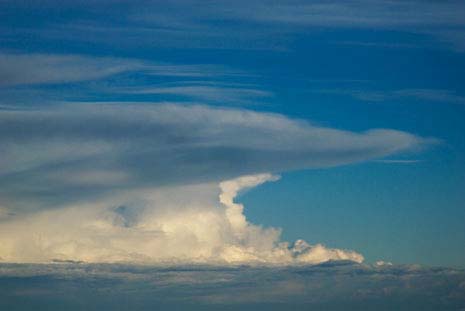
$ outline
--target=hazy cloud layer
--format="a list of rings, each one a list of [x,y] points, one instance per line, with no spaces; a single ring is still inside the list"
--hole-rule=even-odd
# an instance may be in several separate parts
[[[372,1],[362,0],[340,1],[291,1],[242,1],[213,3],[208,1],[173,1],[169,3],[154,1],[138,1],[129,3],[121,2],[116,4],[104,2],[85,4],[77,2],[67,3],[52,1],[44,1],[40,3],[41,11],[32,4],[26,6],[12,2],[2,6],[6,17],[11,11],[26,14],[33,10],[36,19],[40,21],[39,27],[32,27],[21,20],[6,19],[5,23],[15,30],[3,35],[4,40],[15,41],[25,36],[47,40],[69,39],[71,34],[74,40],[112,45],[111,44],[138,46],[144,41],[149,46],[187,48],[239,49],[286,49],[292,41],[292,33],[306,33],[310,30],[315,31],[341,29],[398,31],[407,34],[416,34],[419,44],[437,49],[438,43],[445,42],[457,50],[463,51],[465,46],[465,25],[463,18],[465,7],[462,1],[396,1],[380,0]],[[60,12],[73,11],[64,22],[61,16]],[[119,19],[108,18],[108,11]],[[96,18],[102,19],[101,23],[95,23]]]
[[[446,42],[462,52],[465,47],[465,24],[463,17],[465,10],[465,5],[460,1],[396,1],[378,0],[374,1],[362,0],[338,1],[292,1],[241,1],[231,4],[223,2],[219,7],[195,1],[181,2],[177,3],[187,7],[196,6],[195,16],[188,9],[179,15],[173,13],[177,10],[175,6],[160,7],[156,1],[153,5],[155,13],[140,12],[132,15],[132,20],[157,28],[168,27],[179,32],[187,32],[193,35],[201,33],[206,35],[206,29],[211,29],[214,34],[211,39],[220,36],[220,30],[212,27],[218,19],[231,20],[240,26],[232,27],[228,24],[224,27],[225,35],[234,38],[241,32],[241,26],[250,29],[251,33],[247,34],[262,39],[263,33],[286,34],[291,31],[304,32],[310,29],[314,31],[325,29],[368,29],[393,30],[412,34],[412,33],[430,36],[439,41]],[[268,28],[260,32],[255,30],[257,26]],[[259,47],[262,40],[257,40]],[[285,40],[281,40],[281,44],[285,44]]]
[[[462,310],[465,306],[465,271],[448,268],[424,268],[416,266],[405,266],[389,265],[377,266],[327,263],[322,265],[284,268],[217,267],[199,266],[156,267],[144,266],[68,264],[34,265],[0,265],[0,308],[7,310],[47,310],[52,309],[81,310],[153,310],[154,306],[162,310],[359,310]]]
[[[0,110],[0,139],[2,156],[0,160],[0,205],[19,211],[23,205],[38,208],[81,200],[100,195],[106,191],[123,190],[212,181],[216,182],[241,175],[340,165],[379,158],[400,152],[419,149],[432,141],[404,132],[386,129],[376,129],[358,133],[316,126],[304,121],[290,119],[282,115],[230,109],[217,109],[204,106],[160,105],[132,105],[82,104],[53,106],[24,110]]]

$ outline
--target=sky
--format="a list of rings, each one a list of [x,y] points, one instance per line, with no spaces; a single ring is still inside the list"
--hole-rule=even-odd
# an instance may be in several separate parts
[[[58,263],[70,263],[69,269],[97,269],[105,278],[121,265],[220,266],[239,270],[216,272],[217,281],[226,278],[244,291],[239,265],[252,265],[259,279],[271,273],[261,266],[280,267],[281,284],[292,282],[282,303],[306,304],[305,295],[323,296],[306,285],[316,272],[305,274],[298,267],[315,265],[341,281],[341,294],[355,295],[345,274],[359,274],[360,287],[372,287],[372,280],[394,275],[392,296],[398,307],[410,299],[399,296],[407,278],[437,280],[438,288],[414,288],[411,298],[428,291],[454,298],[448,308],[463,307],[463,271],[465,260],[465,56],[465,4],[461,1],[169,1],[44,1],[0,1],[0,284],[13,284],[27,269],[26,283],[40,276],[37,284],[63,278],[67,268],[53,276],[48,268]],[[206,291],[217,302],[230,296],[227,289],[223,295]],[[323,307],[338,294],[311,302]],[[4,293],[13,307],[17,293]],[[341,260],[348,265],[323,266]],[[244,303],[256,303],[256,298],[246,297]],[[264,301],[274,301],[268,289]],[[336,309],[347,303],[338,301],[332,306]],[[79,270],[70,277],[82,280]],[[386,295],[384,280],[378,289]],[[158,269],[147,272],[156,278]],[[167,282],[178,287],[177,279]],[[293,275],[300,275],[295,285]]]
[[[0,1],[0,310],[267,310],[340,310],[363,309],[392,310],[465,310],[465,90],[465,3],[461,1],[398,1],[394,0],[170,1],[7,1]]]

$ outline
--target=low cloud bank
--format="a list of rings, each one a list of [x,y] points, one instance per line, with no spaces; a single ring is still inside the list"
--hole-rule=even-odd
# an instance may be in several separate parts
[[[198,265],[178,266],[160,266],[108,264],[76,264],[60,263],[44,265],[24,264],[0,264],[0,309],[5,310],[127,310],[129,305],[133,310],[153,310],[153,306],[166,310],[356,310],[463,310],[465,306],[465,271],[457,269],[391,265],[375,266],[350,263],[336,262],[310,266],[278,267],[247,267],[241,266],[215,267]]]

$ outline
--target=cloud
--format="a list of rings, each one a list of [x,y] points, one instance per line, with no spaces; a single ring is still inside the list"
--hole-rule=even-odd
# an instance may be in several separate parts
[[[305,2],[295,1],[274,4],[258,2],[256,9],[248,10],[244,7],[237,7],[230,10],[238,17],[244,20],[252,20],[274,24],[278,24],[291,26],[320,27],[332,29],[338,28],[353,29],[370,29],[393,30],[430,36],[440,41],[446,42],[459,51],[463,51],[464,43],[465,24],[463,17],[465,6],[463,2],[459,1],[435,2],[413,1],[390,1],[382,0],[376,1],[356,0],[354,1],[334,1],[330,3],[322,1]]]
[[[203,82],[205,83],[200,83],[172,86],[165,86],[127,89],[120,90],[120,91],[133,94],[144,94],[167,95],[189,98],[195,100],[199,100],[205,102],[212,102],[240,104],[243,103],[252,103],[257,101],[257,99],[271,97],[272,93],[264,90],[245,87],[246,86],[232,86],[214,85]]]
[[[91,198],[113,191],[219,181],[236,177],[264,172],[280,172],[297,169],[327,167],[359,162],[417,149],[428,145],[432,141],[405,132],[386,129],[375,129],[358,133],[316,126],[304,121],[291,119],[278,114],[254,112],[240,109],[213,108],[205,106],[187,106],[171,104],[123,104],[77,104],[73,105],[46,106],[20,110],[0,110],[0,137],[2,157],[0,161],[0,205],[14,207],[16,211],[44,208]]]
[[[384,159],[380,160],[374,160],[374,162],[382,163],[393,164],[415,164],[421,162],[421,160],[414,160],[396,159]]]
[[[448,90],[436,89],[406,89],[402,90],[399,90],[392,92],[391,97],[399,97],[410,98],[423,101],[440,102],[456,104],[465,104],[465,97],[458,95],[453,92]]]
[[[0,86],[11,86],[25,84],[60,83],[73,82],[98,79],[119,73],[136,69],[142,67],[141,63],[109,58],[88,57],[73,55],[57,55],[35,54],[3,54],[0,54]]]
[[[438,89],[405,89],[381,91],[374,91],[366,90],[362,91],[358,90],[334,89],[322,90],[316,92],[327,94],[333,94],[348,95],[359,100],[371,102],[396,101],[405,100],[427,102],[433,102],[453,104],[457,104],[461,105],[465,104],[465,97],[458,94],[450,90]]]
[[[275,5],[268,5],[257,1],[256,5],[263,8],[268,8],[268,10],[247,11],[242,7],[237,9],[237,13],[245,18],[276,22],[333,27],[347,27],[386,28],[405,27],[424,26],[428,27],[435,26],[465,26],[461,14],[465,7],[461,1],[451,1],[446,3],[409,1],[388,1],[382,0],[378,1],[356,0],[354,1],[336,1],[329,3],[322,1],[317,1],[310,3],[304,1],[286,2]],[[432,16],[432,12],[437,13]]]
[[[194,265],[180,266],[160,266],[108,264],[76,264],[56,263],[45,265],[17,265],[0,264],[0,308],[7,310],[53,309],[82,310],[126,310],[128,305],[137,310],[150,310],[154,307],[170,310],[229,310],[233,309],[248,310],[353,310],[366,309],[389,310],[462,310],[465,306],[465,272],[461,269],[392,265],[375,266],[343,263],[293,267],[227,267]]]
[[[156,63],[140,60],[120,58],[87,56],[77,55],[43,54],[22,54],[0,53],[0,87],[8,87],[24,85],[45,84],[57,84],[96,80],[123,73],[132,72],[137,72],[151,75],[181,77],[204,77],[228,75],[238,75],[242,72],[217,65],[205,65],[201,64],[191,65],[177,65],[166,63]]]
[[[27,6],[9,4],[8,9],[4,7],[5,16],[26,15],[34,11],[34,21],[38,21],[32,26],[18,18],[7,19],[8,31],[1,34],[5,42],[16,42],[24,38],[44,40],[69,40],[71,34],[73,40],[88,42],[96,42],[107,47],[137,47],[190,48],[225,49],[252,49],[283,50],[292,45],[294,34],[326,30],[343,29],[362,30],[373,29],[415,34],[421,46],[438,48],[442,42],[458,51],[463,51],[465,35],[463,17],[465,6],[462,1],[398,1],[380,0],[330,1],[269,1],[237,1],[230,3],[223,1],[214,6],[207,3],[196,1],[175,1],[161,4],[157,1],[144,3],[139,2],[123,3],[112,6],[104,3],[56,5],[52,2],[41,2],[39,7],[31,4]],[[62,11],[72,10],[76,13],[72,16],[67,15],[64,23]],[[387,44],[397,46],[403,42],[389,42]],[[347,41],[347,32],[342,40]],[[118,20],[108,16],[119,16]]]
[[[221,6],[210,7],[206,6],[196,6],[196,1],[179,3],[179,8],[195,6],[195,10],[185,10],[180,14],[172,14],[177,11],[175,5],[153,13],[145,11],[134,14],[130,18],[137,22],[154,27],[175,29],[178,33],[187,33],[191,35],[206,34],[208,29],[219,30],[208,26],[218,20],[234,20],[238,26],[233,29],[226,27],[223,36],[236,37],[241,32],[241,27],[248,27],[253,33],[257,26],[266,27],[267,31],[279,35],[302,31],[302,28],[325,29],[379,29],[389,31],[393,30],[430,36],[439,41],[446,42],[459,51],[463,51],[464,43],[465,24],[463,17],[465,6],[462,1],[433,2],[415,1],[391,1],[381,0],[375,1],[356,0],[352,1],[333,1],[329,3],[324,1],[283,1],[276,3],[267,1],[235,2],[233,6],[223,2]],[[259,39],[264,30],[255,34]]]
[[[363,256],[353,251],[327,248],[321,245],[312,246],[301,240],[297,241],[291,248],[288,243],[280,241],[280,230],[273,228],[263,228],[248,222],[243,212],[244,206],[233,201],[238,192],[278,178],[270,174],[260,174],[224,181],[219,186],[222,192],[218,193],[218,184],[204,184],[132,191],[85,204],[70,206],[55,210],[46,211],[4,221],[0,224],[0,259],[9,262],[44,262],[61,261],[94,262],[169,263],[173,264],[192,263],[223,264],[271,264],[276,265],[315,264],[332,260],[349,260],[362,263]]]
[[[327,248],[321,245],[312,246],[300,240],[293,245],[280,241],[280,230],[253,225],[246,220],[242,205],[233,201],[240,191],[277,178],[273,175],[256,173],[339,165],[363,161],[422,147],[430,141],[401,131],[378,129],[357,133],[315,126],[304,121],[290,119],[281,115],[243,110],[169,104],[162,105],[74,104],[75,105],[44,106],[29,110],[0,110],[0,136],[2,156],[0,163],[0,202],[4,210],[0,225],[0,257],[7,261],[20,262],[47,262],[56,259],[91,262],[186,262],[291,264],[323,262],[329,260],[349,260],[361,262],[364,258],[356,252]]]
[[[102,104],[72,104],[38,107],[32,110],[0,110],[0,136],[2,156],[0,160],[0,204],[14,215],[4,211],[0,224],[0,257],[9,262],[48,262],[54,260],[94,262],[249,263],[272,264],[313,264],[331,260],[363,261],[363,256],[355,252],[328,248],[322,245],[310,245],[300,239],[292,245],[280,240],[280,229],[259,227],[248,222],[243,211],[244,207],[233,200],[240,191],[278,178],[261,172],[279,172],[296,169],[333,166],[364,161],[423,147],[431,141],[405,132],[385,129],[375,129],[359,133],[320,127],[301,120],[293,120],[281,115],[243,110],[169,104],[136,105]]]

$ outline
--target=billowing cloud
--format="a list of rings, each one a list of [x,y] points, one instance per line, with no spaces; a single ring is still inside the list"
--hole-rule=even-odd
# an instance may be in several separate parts
[[[333,260],[348,260],[363,262],[363,256],[355,252],[335,249],[329,249],[321,245],[312,246],[299,239],[292,248],[288,243],[279,241],[280,230],[272,228],[263,228],[248,222],[243,212],[243,205],[234,202],[235,197],[240,191],[278,178],[269,174],[252,175],[222,182],[219,186],[222,191],[218,194],[218,185],[208,184],[163,188],[129,192],[110,199],[33,214],[3,223],[0,227],[0,259],[10,262],[49,262],[54,260],[67,261],[105,262],[182,263],[199,263],[220,264],[229,263],[292,264],[304,263],[312,264]]]

